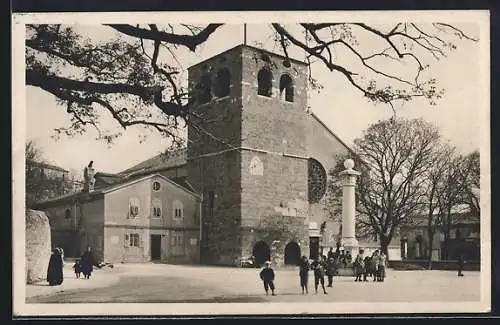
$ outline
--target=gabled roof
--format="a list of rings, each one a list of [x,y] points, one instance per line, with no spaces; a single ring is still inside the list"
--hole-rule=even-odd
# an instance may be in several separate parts
[[[103,186],[99,188],[95,188],[95,190],[91,192],[82,191],[80,192],[62,196],[39,202],[35,205],[36,207],[54,204],[55,203],[65,201],[72,201],[78,199],[85,199],[92,200],[100,198],[105,194],[109,193],[130,185],[149,179],[153,177],[157,177],[162,179],[171,184],[175,187],[180,189],[196,198],[200,199],[200,195],[195,192],[193,188],[186,183],[187,186],[182,186],[182,181],[178,180],[177,182],[166,177],[160,174],[155,173],[144,176],[132,178],[125,178],[119,181],[107,186]]]
[[[127,181],[117,183],[105,188],[100,189],[99,191],[104,194],[112,192],[122,188],[151,178],[156,177],[160,178],[176,187],[197,198],[201,196],[191,190],[189,190],[178,183],[158,173],[153,173],[155,174],[150,174],[142,177],[131,179],[125,180]]]
[[[32,161],[34,160],[28,160],[27,163],[27,165],[35,166],[38,167],[43,168],[60,171],[63,172],[69,172],[69,171],[61,167],[54,165],[42,162]]]

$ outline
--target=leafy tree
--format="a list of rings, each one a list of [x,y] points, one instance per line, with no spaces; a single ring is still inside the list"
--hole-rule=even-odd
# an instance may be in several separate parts
[[[216,40],[216,34],[223,24],[210,24],[202,27],[187,24],[171,25],[107,24],[99,27],[104,33],[109,32],[110,36],[107,40],[98,40],[96,34],[86,37],[82,26],[42,25],[27,25],[26,44],[26,84],[41,89],[53,95],[71,117],[71,125],[55,130],[60,134],[72,135],[84,133],[91,126],[99,132],[99,139],[111,142],[122,133],[106,130],[100,123],[103,115],[110,115],[123,130],[132,127],[142,127],[159,132],[170,140],[173,147],[184,146],[183,127],[186,123],[203,132],[199,122],[203,118],[192,109],[193,100],[196,96],[196,89],[188,89],[182,76],[183,66],[178,57],[198,50],[200,46]],[[476,40],[457,27],[446,23],[398,23],[394,25],[379,26],[362,23],[306,23],[287,25],[273,23],[269,27],[276,43],[287,57],[290,52],[297,50],[305,54],[310,68],[309,79],[312,88],[322,88],[317,80],[313,78],[311,66],[315,62],[319,62],[331,71],[344,77],[348,85],[354,87],[370,102],[392,105],[397,101],[408,101],[417,97],[428,99],[432,105],[445,91],[439,88],[436,80],[426,73],[430,60],[442,58],[457,48],[456,42],[460,40]]]
[[[40,172],[39,164],[44,164],[45,162],[42,151],[33,140],[28,140],[25,145],[25,203],[27,208],[31,208],[36,202],[58,196],[66,194],[72,191],[72,185],[70,181],[60,178],[50,177]]]

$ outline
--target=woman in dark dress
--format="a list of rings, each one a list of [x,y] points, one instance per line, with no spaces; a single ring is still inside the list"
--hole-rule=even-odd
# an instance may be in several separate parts
[[[88,247],[87,250],[82,256],[80,260],[81,269],[83,274],[84,274],[85,279],[89,279],[93,271],[93,265],[95,265],[95,260],[90,247]]]
[[[47,280],[51,286],[57,285],[61,285],[63,282],[63,264],[61,252],[58,248],[53,248],[51,256],[49,262],[46,281]]]

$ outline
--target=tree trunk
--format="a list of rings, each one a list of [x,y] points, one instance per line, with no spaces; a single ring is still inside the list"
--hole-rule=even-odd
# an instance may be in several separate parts
[[[451,212],[449,207],[446,216],[444,238],[444,260],[449,260],[449,242],[451,230]]]
[[[388,248],[389,242],[390,244],[390,240],[387,236],[381,235],[380,236],[381,251],[386,255],[387,258],[387,262],[389,259]]]
[[[429,270],[432,269],[432,262],[433,246],[433,242],[435,231],[434,231],[431,229],[429,229],[428,234],[429,241],[428,250],[429,250],[428,257],[428,268]]]

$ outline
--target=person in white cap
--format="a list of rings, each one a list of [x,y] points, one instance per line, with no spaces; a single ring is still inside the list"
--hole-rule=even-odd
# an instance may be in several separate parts
[[[271,262],[266,260],[264,268],[262,269],[260,273],[260,277],[264,284],[264,288],[267,296],[269,293],[269,289],[271,289],[272,295],[275,296],[275,289],[274,282],[275,276],[274,271],[271,266]]]

